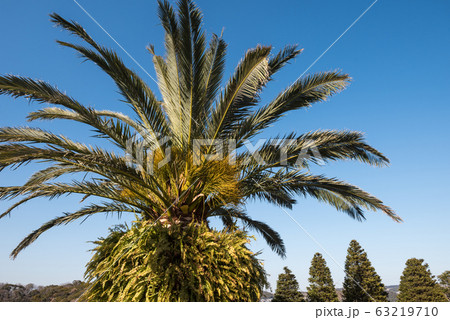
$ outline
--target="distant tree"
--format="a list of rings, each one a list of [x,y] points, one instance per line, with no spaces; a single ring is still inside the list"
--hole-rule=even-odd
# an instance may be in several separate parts
[[[330,270],[327,266],[325,260],[320,253],[316,253],[312,259],[311,266],[309,271],[310,275],[309,281],[310,285],[307,289],[308,296],[308,300],[312,302],[338,302],[338,296],[336,292]]]
[[[31,301],[40,302],[64,302],[77,301],[78,299],[87,288],[87,284],[83,282],[75,280],[71,283],[62,285],[51,285],[43,287],[36,291],[32,293]]]
[[[440,275],[438,277],[440,281],[440,284],[448,300],[450,300],[450,271],[448,270],[446,271]]]
[[[31,283],[30,283],[26,285],[25,288],[28,292],[30,292],[34,290],[35,289],[35,285]]]
[[[400,292],[398,296],[398,302],[445,302],[447,299],[442,289],[436,281],[430,271],[428,264],[424,263],[423,259],[412,258],[406,261],[406,266],[402,274],[399,288]]]
[[[28,284],[26,287],[22,285],[18,284],[11,284],[5,283],[7,284],[0,284],[0,302],[27,302],[31,301],[30,299],[30,295],[31,289]]]
[[[276,290],[274,295],[273,302],[299,302],[304,301],[303,295],[299,290],[299,285],[297,281],[295,276],[288,267],[284,267],[284,273],[278,275],[278,277]]]
[[[347,253],[348,252],[345,264],[345,276],[343,290],[344,301],[351,302],[371,302],[375,301],[380,302],[388,301],[387,298],[388,295],[382,282],[371,263],[367,257],[367,254],[356,240],[351,240]]]

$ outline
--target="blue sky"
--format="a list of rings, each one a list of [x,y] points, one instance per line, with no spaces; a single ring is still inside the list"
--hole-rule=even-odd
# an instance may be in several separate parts
[[[450,86],[448,53],[450,49],[450,3],[446,1],[379,0],[308,72],[339,69],[349,73],[354,79],[350,87],[327,102],[315,105],[309,109],[291,113],[264,134],[264,138],[293,131],[302,132],[319,129],[351,129],[365,132],[367,141],[390,158],[391,166],[384,168],[374,168],[354,162],[334,163],[313,168],[313,172],[334,176],[357,185],[384,200],[406,221],[399,225],[380,213],[367,212],[367,221],[360,223],[315,200],[301,198],[290,213],[330,255],[326,253],[279,208],[262,203],[249,203],[248,210],[251,215],[270,224],[282,234],[287,248],[287,260],[279,259],[259,238],[251,247],[260,251],[274,288],[277,275],[286,264],[297,275],[302,289],[306,288],[310,262],[315,252],[322,252],[327,261],[337,286],[341,286],[344,274],[339,266],[344,264],[347,246],[352,238],[359,241],[386,285],[397,284],[407,259],[413,257],[424,258],[435,275],[450,269],[449,234],[450,217],[448,203],[450,170],[448,166],[450,134]],[[207,34],[224,32],[224,37],[228,44],[227,76],[231,72],[246,50],[259,44],[272,44],[276,50],[287,44],[297,44],[305,50],[292,64],[279,74],[263,95],[263,102],[268,101],[297,78],[373,1],[344,1],[325,0],[313,1],[215,1],[197,0],[198,5],[203,9]],[[156,90],[156,84],[130,59],[117,46],[73,1],[1,2],[0,27],[3,31],[0,55],[0,72],[28,76],[49,81],[84,103],[101,108],[119,110],[123,108],[112,82],[92,64],[83,62],[71,51],[56,44],[55,39],[74,40],[49,23],[48,13],[55,12],[81,23],[98,42],[117,50],[127,63],[147,80],[151,88]],[[89,219],[82,225],[75,223],[49,231],[12,261],[8,254],[26,235],[46,221],[66,211],[74,211],[79,205],[79,197],[53,201],[38,200],[25,205],[0,221],[0,282],[46,284],[67,282],[82,278],[84,266],[90,257],[91,241],[106,234],[109,227],[119,222],[116,218],[97,216]],[[91,1],[79,0],[80,4],[154,77],[151,58],[144,48],[148,43],[154,44],[158,53],[162,53],[162,29],[157,20],[156,1]],[[25,115],[39,106],[0,95],[0,126],[26,125]],[[33,124],[85,141],[92,142],[86,127],[65,122]],[[0,185],[16,185],[24,182],[38,166],[34,165],[14,171],[6,170],[0,174]],[[0,202],[0,210],[5,210],[11,203]]]

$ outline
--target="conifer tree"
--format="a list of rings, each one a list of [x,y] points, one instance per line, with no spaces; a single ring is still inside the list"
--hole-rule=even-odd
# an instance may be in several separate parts
[[[441,287],[436,281],[430,271],[428,264],[424,263],[423,259],[412,258],[407,260],[405,268],[401,277],[400,286],[399,288],[400,292],[397,298],[399,302],[443,302],[448,301]]]
[[[437,277],[439,278],[441,287],[446,295],[447,299],[450,300],[450,271],[448,270],[446,271]]]
[[[311,263],[310,272],[309,270],[310,276],[309,281],[310,285],[307,289],[308,296],[308,300],[312,302],[339,302],[338,297],[334,285],[330,270],[327,266],[325,260],[320,253],[316,253],[313,258]]]
[[[371,302],[375,301],[380,302],[388,301],[387,298],[388,295],[382,282],[380,277],[377,273],[369,260],[365,251],[356,240],[352,240],[347,251],[347,256],[345,264],[345,276],[343,288],[344,301],[351,302]]]
[[[284,273],[278,275],[277,286],[272,302],[299,302],[304,301],[303,295],[299,290],[299,285],[297,281],[295,276],[288,267],[284,267]]]

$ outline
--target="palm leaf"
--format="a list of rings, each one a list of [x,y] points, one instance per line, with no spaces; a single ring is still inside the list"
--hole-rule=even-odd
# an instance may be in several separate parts
[[[99,213],[111,213],[116,212],[120,214],[123,212],[136,212],[124,204],[120,203],[112,202],[114,203],[105,203],[101,205],[96,205],[96,204],[85,207],[73,213],[67,213],[64,215],[51,220],[47,222],[39,228],[35,230],[22,240],[17,247],[13,250],[11,254],[11,258],[16,258],[18,254],[32,243],[43,233],[53,227],[58,226],[63,224],[67,224],[73,221],[81,218],[85,218],[94,214]]]
[[[233,219],[238,219],[243,222],[245,226],[260,233],[271,249],[281,257],[284,258],[286,257],[286,251],[283,240],[282,240],[280,235],[268,225],[263,222],[251,219],[248,215],[241,211],[234,208],[222,208],[222,209],[215,211],[212,216],[217,216],[221,218],[225,226],[229,228],[233,228],[236,227],[235,220]]]
[[[259,47],[248,51],[245,56],[239,64],[233,76],[226,86],[224,92],[220,97],[215,109],[213,110],[211,120],[208,126],[208,138],[214,139],[223,137],[234,128],[241,118],[247,115],[251,106],[255,105],[258,100],[258,95],[263,85],[268,81],[270,76],[268,62],[267,58],[271,51],[271,47]]]
[[[255,111],[240,122],[232,136],[237,140],[238,147],[242,145],[242,140],[249,139],[278,120],[288,112],[302,108],[308,107],[312,104],[317,102],[324,101],[332,95],[342,90],[348,85],[350,78],[348,75],[337,72],[323,72],[307,76],[298,80],[281,93],[269,104]]]
[[[144,81],[134,72],[127,68],[115,52],[100,46],[93,40],[81,26],[74,22],[70,22],[56,14],[52,14],[51,17],[53,22],[81,38],[94,48],[97,52],[81,46],[65,42],[58,41],[59,44],[73,49],[80,53],[82,57],[92,61],[105,71],[115,82],[126,102],[130,104],[144,125],[155,137],[159,134],[167,134],[168,127],[160,105],[153,93]]]
[[[286,136],[269,139],[260,147],[253,152],[259,156],[263,163],[259,163],[257,158],[252,156],[252,152],[246,151],[239,154],[238,161],[247,163],[247,166],[251,166],[259,168],[259,170],[265,170],[269,168],[285,167],[302,168],[308,168],[310,163],[321,164],[325,162],[341,160],[356,160],[374,166],[383,166],[388,164],[389,160],[379,151],[365,143],[363,134],[361,132],[351,131],[321,130],[299,135],[290,134]]]

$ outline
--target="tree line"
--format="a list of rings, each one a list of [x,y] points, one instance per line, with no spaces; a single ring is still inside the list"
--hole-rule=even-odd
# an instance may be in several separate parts
[[[288,267],[284,267],[284,272],[278,276],[276,290],[272,302],[300,302],[304,301],[317,302],[336,302],[340,301],[351,302],[388,302],[388,293],[380,277],[375,270],[367,256],[366,252],[356,240],[352,240],[349,246],[345,263],[345,275],[342,292],[340,297],[334,285],[331,273],[321,253],[316,253],[312,260],[309,272],[309,284],[305,295],[300,291],[298,282],[295,276]],[[438,277],[439,283],[431,273],[428,266],[423,259],[412,258],[407,260],[405,268],[401,277],[397,302],[445,302],[450,300],[450,271],[446,271]]]
[[[32,284],[22,285],[18,284],[0,283],[0,302],[67,302],[76,301],[87,288],[87,283],[76,280],[71,283],[60,285],[38,286]]]
[[[388,301],[388,294],[382,281],[369,260],[365,251],[356,240],[352,240],[349,246],[345,263],[345,276],[342,293],[336,290],[331,273],[324,258],[320,253],[316,253],[311,261],[309,283],[306,294],[301,292],[295,276],[288,267],[284,267],[284,272],[278,276],[277,286],[272,302],[299,302],[303,301],[318,302],[336,302],[340,301],[353,302],[368,302],[372,301],[383,302]],[[405,268],[401,277],[397,302],[444,302],[450,300],[450,271],[446,271],[438,276],[439,284],[430,272],[429,267],[422,259],[411,258],[407,260]],[[87,287],[87,283],[80,281],[73,281],[72,283],[61,285],[37,286],[33,284],[24,285],[12,284],[0,284],[0,302],[12,301],[21,302],[60,302],[77,301]]]

